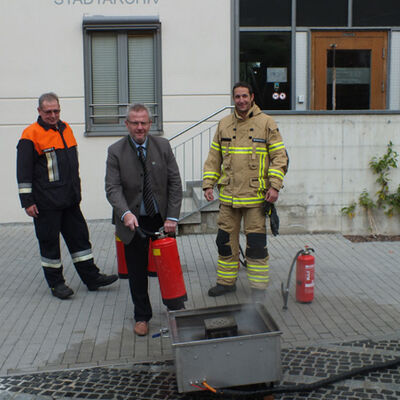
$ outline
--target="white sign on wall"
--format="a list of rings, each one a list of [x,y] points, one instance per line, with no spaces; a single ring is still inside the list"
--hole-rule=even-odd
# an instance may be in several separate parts
[[[267,82],[270,83],[275,83],[277,82],[282,83],[286,83],[287,81],[287,68],[285,67],[274,67],[272,68],[267,68]]]

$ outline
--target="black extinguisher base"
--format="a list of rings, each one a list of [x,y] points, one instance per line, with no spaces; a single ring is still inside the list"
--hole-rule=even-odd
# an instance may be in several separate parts
[[[185,309],[184,302],[188,300],[186,292],[184,295],[173,299],[162,299],[163,304],[170,310],[177,310],[184,309],[184,307]]]

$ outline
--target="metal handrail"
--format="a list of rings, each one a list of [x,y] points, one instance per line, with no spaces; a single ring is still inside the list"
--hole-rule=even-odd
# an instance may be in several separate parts
[[[197,122],[186,128],[180,132],[168,139],[170,140],[170,141],[178,137],[197,126],[213,117],[214,116],[227,109],[232,109],[235,107],[233,106],[224,106],[224,107],[205,117]]]
[[[186,194],[190,195],[193,186],[197,186],[198,183],[202,181],[202,169],[210,147],[212,139],[212,131],[218,123],[212,120],[213,124],[198,132],[192,135],[191,132],[179,141],[180,143],[171,146],[180,170],[183,185],[183,189]],[[206,122],[216,115],[228,109],[233,109],[233,106],[226,106],[221,108],[195,123],[184,129],[169,139],[170,141],[183,135],[203,123]],[[198,210],[192,211],[189,215],[201,209],[203,206],[197,206]]]

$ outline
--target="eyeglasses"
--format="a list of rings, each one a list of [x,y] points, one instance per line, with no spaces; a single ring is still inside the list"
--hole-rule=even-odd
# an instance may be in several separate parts
[[[147,126],[149,123],[149,121],[144,122],[140,121],[132,121],[127,119],[126,121],[130,124],[134,126],[135,127],[139,126],[141,124],[143,126]]]
[[[53,113],[55,114],[59,114],[61,110],[59,109],[53,109],[51,110],[41,110],[44,114],[49,115]]]

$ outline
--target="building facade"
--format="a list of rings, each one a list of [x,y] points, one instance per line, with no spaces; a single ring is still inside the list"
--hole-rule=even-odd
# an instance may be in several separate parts
[[[370,158],[384,154],[389,141],[400,153],[400,9],[395,0],[381,0],[378,6],[374,0],[205,0],[9,0],[0,3],[0,47],[4,56],[1,66],[0,129],[1,175],[2,181],[0,223],[29,221],[19,204],[15,176],[15,147],[23,129],[37,118],[37,99],[42,92],[53,91],[60,95],[62,118],[71,124],[79,145],[84,213],[90,219],[110,218],[111,211],[104,194],[104,174],[107,147],[125,133],[124,120],[126,105],[133,102],[143,102],[149,106],[154,116],[152,133],[170,138],[187,127],[231,103],[231,85],[238,80],[246,80],[254,86],[256,103],[277,120],[290,155],[290,168],[279,202],[283,225],[290,231],[340,231],[346,233],[368,233],[367,217],[362,211],[351,221],[339,211],[356,200],[365,187],[373,194],[377,189],[368,165]],[[389,219],[378,212],[379,230],[383,233],[398,233],[398,217]],[[392,174],[391,191],[398,187],[400,174],[396,169]],[[198,148],[184,150],[186,159],[195,159]],[[210,126],[221,117],[221,113],[206,122]]]

